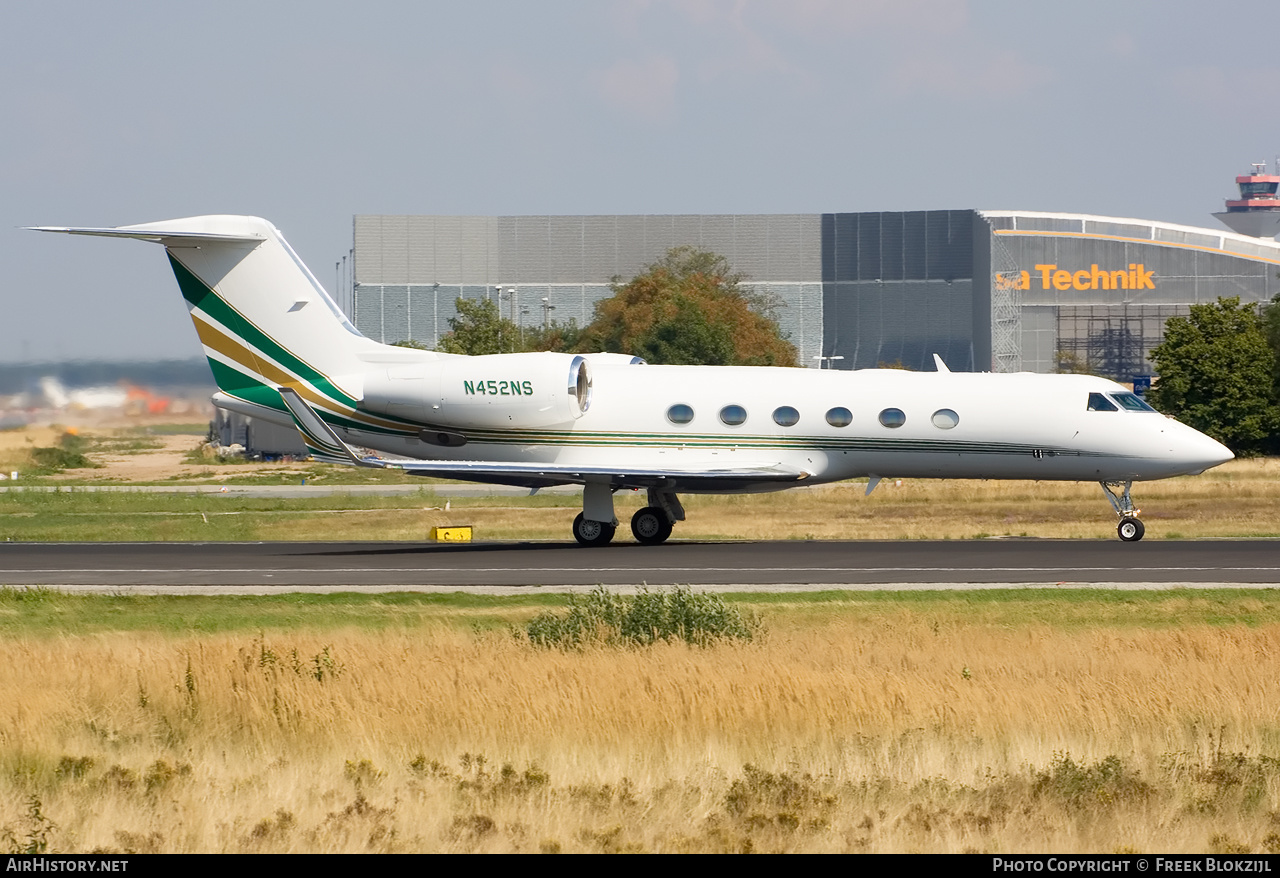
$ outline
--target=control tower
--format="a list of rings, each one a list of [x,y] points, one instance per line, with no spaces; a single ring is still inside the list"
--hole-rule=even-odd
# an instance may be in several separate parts
[[[1262,238],[1274,238],[1280,231],[1280,199],[1277,195],[1277,190],[1280,185],[1280,159],[1277,159],[1277,174],[1266,174],[1266,163],[1253,163],[1253,173],[1235,177],[1240,191],[1240,199],[1226,201],[1226,211],[1212,214],[1235,233]]]

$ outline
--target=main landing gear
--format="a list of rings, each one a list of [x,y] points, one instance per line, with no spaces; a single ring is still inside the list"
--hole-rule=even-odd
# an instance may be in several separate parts
[[[1141,512],[1134,506],[1130,494],[1132,481],[1101,481],[1100,483],[1107,497],[1120,519],[1117,528],[1118,535],[1122,541],[1135,542],[1143,539],[1145,527],[1138,517]],[[1117,488],[1122,489],[1120,493],[1115,492]]]
[[[654,506],[647,506],[637,511],[633,516],[631,522],[631,530],[638,542],[648,545],[662,544],[671,534],[673,529],[673,523],[662,508]]]
[[[586,546],[600,546],[607,545],[614,537],[616,530],[616,524],[586,519],[583,513],[579,513],[573,523],[573,535],[580,544]]]
[[[613,488],[607,483],[588,483],[583,490],[583,511],[575,518],[572,530],[577,542],[585,546],[603,546],[611,542],[616,532],[618,524],[613,507]],[[659,545],[670,537],[675,521],[684,521],[685,515],[683,507],[675,493],[649,488],[647,497],[648,505],[636,512],[631,518],[631,530],[637,541],[646,545]]]

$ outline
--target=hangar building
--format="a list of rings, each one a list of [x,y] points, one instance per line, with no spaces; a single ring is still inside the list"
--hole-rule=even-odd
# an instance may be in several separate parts
[[[610,295],[612,279],[628,280],[675,245],[691,245],[721,254],[759,290],[779,303],[776,316],[806,365],[848,369],[892,365],[928,371],[937,352],[953,370],[1052,372],[1069,365],[1126,381],[1151,371],[1146,355],[1161,339],[1166,318],[1187,313],[1190,305],[1229,296],[1262,303],[1280,292],[1280,243],[1234,233],[1137,219],[1018,211],[939,210],[931,211],[770,215],[460,216],[355,216],[351,276],[344,299],[359,331],[387,344],[411,338],[432,348],[448,329],[456,298],[490,298],[516,323],[527,327],[548,320],[590,322],[595,301]]]

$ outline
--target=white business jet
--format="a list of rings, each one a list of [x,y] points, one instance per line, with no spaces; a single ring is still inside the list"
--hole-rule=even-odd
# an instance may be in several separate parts
[[[582,484],[583,506],[572,532],[582,545],[607,545],[618,527],[612,494],[619,489],[646,489],[648,503],[631,518],[632,533],[641,543],[660,544],[685,517],[679,493],[753,493],[867,477],[869,494],[883,477],[1015,479],[1098,481],[1119,518],[1118,535],[1127,542],[1141,539],[1145,530],[1130,495],[1131,482],[1198,473],[1233,458],[1226,446],[1154,410],[1118,383],[1082,375],[951,373],[936,355],[936,373],[889,370],[824,371],[765,367],[659,366],[622,354],[531,353],[461,356],[382,345],[360,335],[271,223],[256,217],[205,216],[114,228],[39,228],[51,232],[146,240],[164,245],[220,390],[213,400],[220,407],[298,429],[315,458],[359,466],[400,469],[416,475],[530,487]]]

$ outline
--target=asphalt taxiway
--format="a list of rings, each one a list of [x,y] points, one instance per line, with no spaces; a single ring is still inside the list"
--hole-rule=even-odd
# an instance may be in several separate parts
[[[968,541],[882,541],[672,542],[656,547],[621,542],[604,548],[582,548],[573,543],[483,542],[450,545],[391,542],[129,543],[0,543],[0,586],[59,586],[75,590],[177,592],[371,589],[460,590],[516,592],[532,589],[687,585],[716,590],[772,590],[1042,586],[1147,588],[1233,586],[1280,587],[1280,541],[1145,541],[1141,542],[996,539]]]

